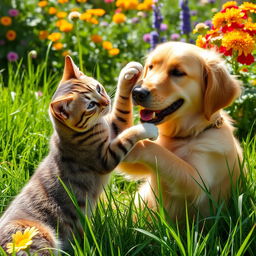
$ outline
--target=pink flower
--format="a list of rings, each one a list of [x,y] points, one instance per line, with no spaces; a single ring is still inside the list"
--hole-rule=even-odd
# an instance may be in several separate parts
[[[15,9],[9,9],[8,14],[12,17],[14,17],[19,15],[19,10]]]
[[[144,41],[149,43],[151,38],[151,35],[148,33],[143,35],[143,39]]]
[[[114,2],[114,0],[104,0],[105,3],[110,3]]]
[[[161,31],[166,31],[168,29],[168,25],[163,23],[161,23],[160,28]]]
[[[8,61],[12,62],[17,61],[19,57],[17,53],[16,52],[12,52],[12,51],[8,53],[7,56]]]

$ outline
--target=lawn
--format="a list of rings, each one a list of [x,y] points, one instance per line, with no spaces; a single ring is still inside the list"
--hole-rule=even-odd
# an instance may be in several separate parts
[[[247,65],[238,63],[236,51],[232,56],[227,56],[226,59],[232,73],[238,75],[243,82],[244,92],[241,98],[232,106],[228,110],[236,120],[236,125],[238,129],[236,133],[240,140],[244,151],[244,161],[241,165],[241,169],[246,164],[248,172],[246,176],[241,176],[239,182],[232,189],[232,195],[228,205],[218,204],[216,213],[205,219],[199,218],[192,220],[187,218],[186,223],[171,222],[166,214],[160,200],[158,212],[147,209],[136,208],[134,204],[134,196],[140,182],[130,181],[117,172],[113,173],[111,180],[94,213],[90,219],[84,216],[81,220],[84,225],[84,237],[74,237],[69,251],[65,252],[60,251],[58,255],[102,255],[107,256],[118,255],[122,256],[139,255],[181,255],[185,256],[204,255],[210,256],[223,255],[255,255],[255,209],[256,187],[255,183],[256,175],[256,144],[254,120],[256,120],[256,92],[253,84],[256,80],[255,62]],[[41,42],[36,38],[30,49],[17,48],[20,58],[5,65],[6,54],[11,48],[12,44],[0,46],[1,69],[0,74],[0,93],[1,97],[0,112],[0,133],[2,137],[0,149],[0,214],[4,211],[11,200],[22,188],[29,179],[38,165],[47,154],[49,149],[49,140],[53,130],[48,113],[48,106],[62,73],[63,57],[62,52],[52,48],[53,42]],[[104,29],[86,27],[82,33],[77,30],[72,34],[66,34],[63,43],[70,51],[82,69],[99,79],[113,98],[115,91],[115,82],[122,66],[130,60],[143,62],[143,58],[152,46],[141,39],[140,44],[135,44],[134,36],[141,37],[151,30],[151,10],[144,10],[148,17],[141,22],[139,27],[137,23],[111,24],[111,16],[106,16],[110,25],[109,30],[100,36],[110,38],[114,45],[111,49],[119,49],[121,53],[113,54],[103,47],[94,42],[83,41],[83,37],[99,33],[103,33]],[[163,1],[162,11],[165,21],[169,28],[168,36],[173,35],[178,26],[179,12],[178,5],[168,12],[168,8],[163,8],[171,5],[172,1]],[[191,17],[193,24],[202,13],[202,19],[211,18],[209,10],[218,7],[218,3],[211,3],[211,6],[197,6],[197,1],[190,1],[190,6],[193,10],[197,10],[199,14]],[[41,24],[42,17],[37,15],[41,27],[50,26],[56,21],[52,18]],[[115,4],[110,1],[112,5],[102,4],[109,14],[113,15]],[[27,1],[27,5],[20,6],[24,12],[28,9],[32,13],[33,1]],[[185,40],[191,40],[197,37],[190,32],[180,36]],[[38,53],[37,59],[30,58],[32,53],[27,52],[35,48]],[[134,15],[133,10],[129,10],[125,13],[129,21]],[[37,35],[43,28],[34,27],[33,37]],[[31,31],[27,30],[23,33],[24,39]],[[161,31],[163,37],[167,35],[167,30]],[[96,1],[96,6],[101,7],[100,1]],[[39,11],[39,7],[35,7],[35,14]],[[6,254],[0,248],[0,255]],[[56,7],[54,1],[48,1]],[[20,32],[17,21],[16,28]],[[69,3],[75,5],[75,0]],[[81,9],[81,2],[77,5]],[[23,50],[23,59],[20,59]],[[171,15],[174,19],[170,22]],[[130,30],[129,36],[125,35]],[[6,7],[8,1],[4,1]],[[83,28],[80,23],[79,29]],[[94,5],[89,1],[90,6]]]

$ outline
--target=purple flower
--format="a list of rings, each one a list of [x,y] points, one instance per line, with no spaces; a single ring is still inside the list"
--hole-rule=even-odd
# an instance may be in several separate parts
[[[167,41],[167,37],[166,36],[162,36],[161,39],[161,41],[162,43]]]
[[[19,15],[19,10],[15,9],[9,9],[8,14],[12,17],[14,17]]]
[[[172,33],[174,34],[171,34],[170,38],[172,39],[170,40],[178,41],[180,39],[180,35],[176,33]]]
[[[209,4],[213,4],[217,1],[214,0],[207,0]]]
[[[197,10],[191,10],[190,13],[191,16],[196,16],[198,14]]]
[[[5,44],[5,40],[0,40],[0,46],[6,45]]]
[[[103,20],[100,24],[100,26],[105,27],[109,26],[109,23],[104,21]]]
[[[152,27],[158,30],[160,30],[160,27],[163,20],[163,17],[162,17],[159,5],[153,5],[153,18]]]
[[[161,31],[166,31],[168,29],[168,25],[163,23],[161,23],[160,28]]]
[[[207,20],[203,23],[206,25],[210,28],[212,27],[212,24],[211,20]]]
[[[180,0],[179,3],[179,5],[181,9],[180,13],[181,29],[182,34],[189,34],[191,31],[190,14],[190,10],[188,6],[188,0]]]
[[[137,22],[138,24],[140,20],[139,17],[134,17],[131,19],[131,23],[136,24]]]
[[[159,42],[159,36],[158,32],[154,31],[153,30],[150,34],[150,38],[151,50],[153,50]]]
[[[151,35],[148,33],[143,35],[143,40],[146,42],[150,43]]]
[[[12,62],[17,61],[19,57],[17,53],[16,52],[12,52],[12,51],[8,53],[7,56],[8,61]]]

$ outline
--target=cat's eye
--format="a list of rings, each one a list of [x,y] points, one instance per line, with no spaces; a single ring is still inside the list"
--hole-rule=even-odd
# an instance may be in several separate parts
[[[152,64],[148,66],[148,69],[151,70],[153,69],[153,65]]]
[[[169,73],[171,76],[180,77],[184,76],[187,74],[185,72],[180,70],[176,68],[172,69],[169,71]]]
[[[99,84],[97,84],[96,89],[96,90],[99,94],[101,92],[101,88]]]
[[[97,105],[95,101],[92,101],[88,104],[87,109],[92,109]]]

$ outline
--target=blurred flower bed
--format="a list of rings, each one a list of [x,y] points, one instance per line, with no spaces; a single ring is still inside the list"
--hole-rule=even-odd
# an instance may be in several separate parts
[[[169,0],[156,1],[150,0],[46,0],[39,1],[33,0],[21,1],[15,0],[11,1],[3,0],[1,4],[0,15],[0,68],[4,78],[7,77],[7,67],[9,63],[19,63],[23,58],[23,64],[27,63],[27,58],[35,64],[41,63],[47,60],[48,69],[54,72],[60,71],[63,64],[63,56],[70,54],[82,70],[97,77],[112,90],[121,67],[126,63],[133,60],[143,62],[143,57],[158,44],[165,41],[183,41],[196,44],[203,48],[213,48],[222,53],[228,64],[231,72],[242,80],[245,89],[242,97],[228,110],[238,122],[239,133],[243,137],[247,133],[252,121],[256,119],[256,104],[255,100],[256,74],[255,58],[256,26],[255,22],[256,6],[252,1],[239,4],[233,1],[220,5],[218,0],[181,0],[177,1]]]

